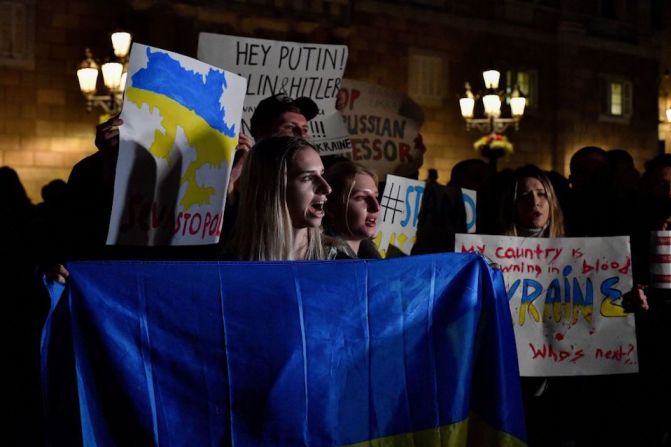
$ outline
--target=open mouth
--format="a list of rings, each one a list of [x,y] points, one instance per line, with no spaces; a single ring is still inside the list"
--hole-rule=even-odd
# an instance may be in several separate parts
[[[308,210],[313,215],[319,217],[323,217],[324,213],[324,205],[325,201],[317,201],[311,203]]]
[[[365,222],[366,227],[372,228],[376,228],[377,218],[374,217],[370,217],[366,219]]]

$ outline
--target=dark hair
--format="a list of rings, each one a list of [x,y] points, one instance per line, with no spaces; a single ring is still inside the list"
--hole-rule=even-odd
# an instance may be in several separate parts
[[[461,184],[463,178],[468,172],[471,168],[476,167],[487,168],[488,164],[484,160],[480,159],[467,159],[461,161],[454,165],[451,171],[450,178],[450,183],[457,185]]]
[[[660,154],[645,163],[645,173],[644,175],[648,176],[654,171],[661,168],[667,167],[671,167],[671,154],[665,153],[664,154]]]
[[[591,155],[599,156],[604,158],[604,162],[608,160],[607,156],[607,152],[603,149],[599,147],[595,146],[585,146],[580,149],[574,153],[571,157],[570,162],[570,168],[573,170],[575,163],[581,158],[587,157]]]
[[[282,93],[271,96],[261,100],[255,109],[250,121],[250,132],[256,141],[269,132],[275,121],[282,113],[289,112],[299,113],[303,115],[308,122],[319,113],[319,109],[315,102],[306,97],[302,97],[294,99]]]
[[[630,153],[623,149],[611,149],[606,152],[606,156],[608,161],[611,165],[620,164],[625,164],[629,166],[634,167],[634,160]]]

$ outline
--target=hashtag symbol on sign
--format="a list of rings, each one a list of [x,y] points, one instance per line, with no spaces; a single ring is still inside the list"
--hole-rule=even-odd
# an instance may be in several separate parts
[[[388,223],[387,212],[391,213],[391,224],[395,224],[394,223],[397,213],[402,215],[403,211],[400,206],[404,204],[404,201],[400,199],[401,187],[400,185],[392,183],[391,187],[389,189],[389,195],[383,195],[380,206],[384,209],[383,216],[383,221]]]

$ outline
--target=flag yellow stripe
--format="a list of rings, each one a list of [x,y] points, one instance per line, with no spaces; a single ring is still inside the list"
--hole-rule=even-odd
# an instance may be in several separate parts
[[[526,443],[511,435],[495,429],[476,416],[472,415],[463,421],[448,425],[414,432],[404,433],[351,444],[344,447],[461,447],[474,446],[525,447]]]

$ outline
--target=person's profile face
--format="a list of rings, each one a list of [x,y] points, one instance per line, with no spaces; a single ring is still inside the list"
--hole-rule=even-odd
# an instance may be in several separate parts
[[[376,233],[380,207],[377,199],[378,193],[377,185],[375,181],[370,175],[364,174],[356,174],[350,196],[347,205],[345,226],[350,238],[354,240],[362,240],[374,237]]]
[[[274,136],[293,136],[306,139],[309,138],[309,128],[305,116],[300,113],[294,112],[284,112],[275,121],[271,134]]]
[[[550,206],[546,189],[540,180],[534,177],[524,177],[518,181],[516,195],[515,203],[517,219],[517,224],[525,228],[542,228],[549,222],[550,214]]]
[[[325,213],[324,206],[331,188],[323,177],[324,169],[322,161],[317,151],[310,147],[306,147],[296,152],[293,159],[289,161],[287,168],[287,183],[286,200],[293,227],[297,229],[320,226]]]

